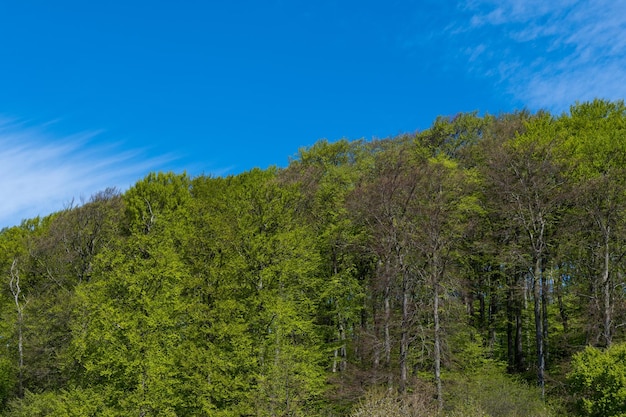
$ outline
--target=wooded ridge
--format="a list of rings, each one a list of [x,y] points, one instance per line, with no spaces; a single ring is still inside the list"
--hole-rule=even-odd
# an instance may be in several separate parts
[[[597,100],[574,105],[567,114],[517,112],[495,116],[473,113],[439,118],[425,131],[381,140],[321,141],[299,152],[286,168],[255,169],[228,178],[153,172],[125,192],[107,188],[82,204],[0,231],[0,402],[3,416],[551,416],[626,416],[626,108],[623,102]]]

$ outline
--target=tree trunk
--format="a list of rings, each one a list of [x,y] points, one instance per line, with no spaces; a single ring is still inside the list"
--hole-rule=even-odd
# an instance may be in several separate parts
[[[490,289],[489,305],[488,332],[488,344],[490,351],[493,351],[493,348],[496,342],[496,322],[497,306],[497,302],[498,302],[495,289],[491,288]]]
[[[476,320],[474,316],[475,315],[474,306],[474,293],[471,289],[467,291],[467,293],[465,299],[466,306],[468,318],[468,324],[476,327]]]
[[[20,282],[19,273],[17,269],[17,259],[14,259],[11,266],[10,274],[11,276],[9,286],[15,301],[17,316],[18,350],[18,397],[22,398],[24,393],[23,382],[24,361],[23,346],[23,313],[24,305],[20,303],[20,297],[21,289],[19,283]]]
[[[485,311],[486,307],[485,300],[485,296],[483,291],[482,290],[482,284],[480,289],[479,296],[479,327],[481,330],[481,334],[485,326],[485,315],[486,317]]]
[[[610,228],[607,228],[605,235],[604,250],[604,264],[602,280],[603,302],[603,336],[606,347],[610,346],[612,342],[612,333],[611,294],[611,290],[609,269],[610,265],[610,253],[609,240]]]
[[[379,340],[381,330],[380,329],[380,320],[378,308],[379,307],[377,297],[373,297],[372,304],[373,333],[373,366],[374,370],[378,370],[380,366],[381,347]],[[367,318],[362,314],[361,318],[362,322],[362,329],[366,334],[367,330]]]
[[[383,372],[386,376],[388,389],[391,391],[393,382],[393,375],[391,371],[391,294],[391,283],[388,281],[384,290],[383,310],[383,331],[384,335],[383,348]]]
[[[345,342],[346,337],[345,336],[344,324],[343,320],[339,314],[337,319],[338,325],[338,331],[337,337],[340,344],[335,350],[334,348],[333,359],[332,372],[335,373],[339,371],[345,371],[346,367],[347,354]]]
[[[387,370],[388,370],[390,366],[391,356],[391,337],[390,333],[391,319],[391,294],[390,296],[391,290],[390,285],[387,285],[384,291],[384,324],[383,322],[384,330],[384,364]]]
[[[407,272],[403,271],[402,298],[402,315],[400,349],[400,392],[404,393],[406,389],[406,384],[408,375],[407,368],[407,360],[409,345],[408,335],[409,329],[409,278]]]
[[[563,300],[562,289],[563,282],[562,280],[562,276],[559,272],[555,285],[555,290],[557,298],[557,302],[559,310],[559,314],[560,316],[564,334],[566,334],[569,332],[568,317]]]
[[[548,283],[545,277],[545,273],[541,275],[542,291],[542,295],[541,299],[542,303],[543,337],[544,368],[545,370],[548,366],[549,362],[549,338],[548,315],[548,305],[549,301],[548,296]]]
[[[516,274],[513,279],[511,291],[512,302],[511,307],[513,309],[514,325],[514,371],[521,372],[525,371],[525,363],[523,347],[523,309],[525,305],[526,281],[524,281],[524,289],[521,288],[520,276]]]
[[[439,305],[439,280],[437,276],[435,276],[434,283],[433,313],[434,329],[434,372],[438,405],[438,410],[441,412],[443,408],[443,401],[441,377],[441,353],[440,328]]]
[[[523,348],[523,328],[522,311],[518,302],[515,314],[515,327],[516,331],[515,336],[515,365],[518,372],[521,372],[525,370],[525,362]]]
[[[538,385],[541,390],[543,399],[545,393],[545,384],[544,377],[545,363],[543,337],[543,325],[541,305],[541,257],[536,255],[534,268],[533,281],[534,315],[535,323],[536,350],[537,354],[537,371]]]
[[[512,372],[516,369],[515,354],[515,329],[514,325],[515,317],[515,312],[513,302],[513,290],[509,279],[507,279],[508,288],[507,292],[506,301],[507,333],[507,354],[508,372]]]
[[[343,373],[347,368],[347,357],[346,338],[345,325],[343,321],[342,321],[339,329],[341,346],[339,350],[340,356],[340,364],[339,368]]]

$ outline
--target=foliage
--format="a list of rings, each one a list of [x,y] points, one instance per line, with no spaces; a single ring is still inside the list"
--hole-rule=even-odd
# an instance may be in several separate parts
[[[605,350],[601,350],[590,346],[572,357],[572,370],[569,376],[570,385],[578,397],[578,404],[583,415],[595,417],[626,416],[626,344],[616,344]]]
[[[285,168],[256,169],[226,177],[152,172],[123,193],[110,188],[77,205],[0,232],[0,414],[11,416],[29,415],[323,416],[358,415],[543,416],[564,414],[552,406],[560,402],[584,415],[623,415],[626,300],[624,285],[626,246],[626,112],[623,102],[596,101],[574,104],[569,113],[556,117],[546,112],[478,116],[474,113],[438,118],[424,132],[371,141],[320,141],[305,149]]]
[[[10,402],[8,409],[5,415],[8,417],[81,417],[112,416],[117,415],[105,406],[102,394],[90,389],[79,389],[75,388],[70,390],[52,391],[48,391],[43,393],[37,394],[27,391],[24,398],[14,400]]]

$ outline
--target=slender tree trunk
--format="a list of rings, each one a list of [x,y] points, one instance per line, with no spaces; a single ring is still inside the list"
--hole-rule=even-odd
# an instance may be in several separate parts
[[[537,255],[535,261],[533,280],[534,315],[535,323],[535,331],[537,360],[537,372],[538,384],[541,389],[543,399],[545,393],[545,382],[544,377],[545,363],[543,337],[543,325],[541,305],[541,257]]]
[[[513,292],[511,287],[510,280],[506,279],[509,287],[507,291],[506,304],[507,330],[507,355],[508,371],[511,372],[516,369],[515,354],[515,339],[514,334],[515,330],[514,323],[515,318],[513,300]]]
[[[340,355],[340,364],[339,369],[343,372],[347,369],[347,357],[346,338],[345,323],[346,322],[342,321],[339,329],[341,346],[339,351]]]
[[[15,301],[17,316],[18,350],[18,397],[22,398],[24,393],[23,382],[24,359],[23,348],[23,313],[24,305],[20,303],[20,295],[21,291],[19,273],[17,269],[17,259],[14,259],[11,266],[10,274],[11,276],[9,286]]]
[[[548,315],[548,305],[549,301],[548,294],[548,283],[544,273],[541,275],[542,289],[542,295],[541,299],[542,303],[543,337],[544,366],[545,370],[549,365],[549,338]]]
[[[522,304],[519,277],[515,275],[509,281],[509,288],[507,294],[507,307],[509,320],[507,328],[510,372],[522,372],[524,368],[523,335]]]
[[[482,285],[481,284],[481,289],[479,293],[479,325],[481,330],[481,334],[484,329],[485,325],[485,315],[486,317],[485,311],[486,307],[484,291],[483,293],[482,289]]]
[[[409,279],[408,274],[405,270],[403,273],[402,296],[402,314],[400,350],[400,392],[404,393],[406,389],[406,384],[408,375],[407,368],[407,360],[409,345],[408,337],[409,327]]]
[[[518,303],[515,314],[515,327],[516,331],[515,336],[515,361],[516,369],[520,372],[524,371],[525,366],[525,362],[523,348],[523,325],[521,305]]]
[[[367,335],[369,327],[368,320],[368,311],[366,297],[364,297],[363,305],[361,309],[360,318],[360,330],[355,336],[355,340],[353,353],[355,358],[359,363],[363,365],[367,357],[364,354],[366,351],[364,344],[365,335]],[[372,314],[372,318],[374,322],[372,325],[375,330],[376,328],[376,319],[374,314]]]
[[[518,372],[523,372],[525,369],[525,357],[523,349],[523,323],[524,325],[523,314],[524,308],[526,304],[525,296],[526,292],[526,280],[521,281],[521,276],[517,274],[514,276],[511,289],[512,305],[514,321],[514,369]]]
[[[443,401],[441,377],[441,344],[439,308],[439,281],[437,276],[435,276],[434,283],[433,315],[434,325],[434,372],[437,395],[438,407],[439,412],[443,409]]]
[[[386,374],[388,390],[392,391],[393,375],[391,371],[391,318],[391,283],[388,277],[388,278],[384,292],[383,309],[384,307],[383,316],[383,331],[384,335],[383,348],[383,363],[384,373]]]
[[[604,251],[604,260],[602,281],[603,301],[603,336],[606,347],[610,346],[612,342],[612,333],[611,294],[611,290],[609,269],[610,265],[610,249],[609,242],[610,228],[608,226],[605,234]]]
[[[488,331],[488,343],[491,351],[496,342],[496,327],[497,301],[496,291],[492,288],[490,288],[489,306]]]
[[[344,371],[346,367],[346,353],[345,338],[344,321],[339,314],[337,320],[338,325],[337,334],[337,339],[340,344],[334,351],[333,358],[332,372],[335,373],[338,371]]]
[[[475,315],[474,306],[474,293],[472,289],[468,290],[465,299],[466,306],[468,318],[469,318],[468,323],[469,325],[476,326],[476,321],[474,315]]]
[[[555,291],[557,298],[557,302],[562,325],[563,327],[563,331],[566,335],[569,332],[568,317],[566,309],[563,301],[562,288],[563,283],[561,274],[558,274],[555,285]]]
[[[379,307],[377,297],[374,297],[372,304],[373,333],[373,366],[375,370],[378,370],[380,366],[381,346],[379,339],[381,330],[380,329],[380,320],[378,307]],[[367,319],[362,314],[362,328],[367,332]]]
[[[385,366],[387,369],[390,367],[391,357],[391,337],[390,333],[391,319],[391,294],[390,296],[391,290],[389,283],[385,288],[384,295],[384,324],[383,322],[384,330],[384,358]]]

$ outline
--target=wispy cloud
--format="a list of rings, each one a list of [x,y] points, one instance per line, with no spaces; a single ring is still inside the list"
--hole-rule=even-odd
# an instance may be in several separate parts
[[[105,145],[97,143],[98,132],[82,133],[66,137],[54,137],[43,127],[35,127],[0,118],[0,228],[17,224],[22,220],[40,215],[46,215],[63,208],[73,200],[78,201],[106,188],[115,186],[123,190],[150,171],[158,168],[173,160],[172,155],[153,158],[148,157],[143,150],[124,150],[122,144]]]
[[[563,111],[576,101],[589,100],[598,97],[610,99],[622,99],[626,97],[626,3],[619,1],[596,0],[591,2],[583,0],[556,0],[549,2],[538,0],[467,0],[460,9],[462,17],[455,22],[454,29],[447,34],[460,51],[464,54],[474,74],[496,78],[502,88],[522,103],[532,108],[545,108],[555,111]]]

